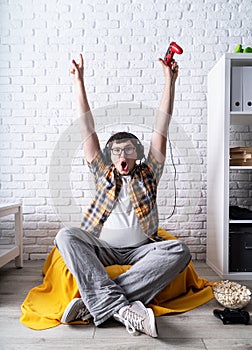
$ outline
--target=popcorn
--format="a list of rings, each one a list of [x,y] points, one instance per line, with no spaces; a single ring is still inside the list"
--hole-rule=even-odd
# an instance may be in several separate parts
[[[237,308],[241,308],[245,306],[250,302],[251,298],[251,292],[246,286],[242,286],[242,285],[236,282],[225,280],[225,281],[214,283],[212,288],[213,288],[214,295],[216,299],[222,306],[233,309]]]

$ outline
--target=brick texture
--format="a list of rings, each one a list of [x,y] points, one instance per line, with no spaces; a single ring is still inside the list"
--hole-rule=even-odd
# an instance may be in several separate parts
[[[63,225],[79,225],[82,213],[92,197],[93,184],[83,159],[74,100],[74,94],[69,69],[71,58],[77,58],[82,51],[85,61],[85,78],[88,97],[94,112],[98,132],[103,145],[112,132],[123,129],[136,133],[147,148],[150,137],[155,113],[161,97],[164,80],[158,57],[163,57],[170,41],[174,40],[184,48],[184,54],[176,57],[180,67],[173,119],[169,130],[176,172],[176,207],[174,215],[170,217],[175,201],[174,174],[169,147],[167,151],[167,160],[158,195],[160,225],[179,237],[189,245],[194,259],[205,259],[206,215],[207,73],[225,52],[232,52],[238,42],[251,47],[251,0],[194,0],[148,1],[122,0],[117,1],[103,0],[61,0],[57,1],[33,0],[1,0],[0,5],[0,102],[1,200],[5,202],[16,200],[22,200],[24,215],[24,245],[25,259],[44,258],[52,247],[55,235]],[[248,184],[241,189],[235,180],[231,184],[233,192],[232,204],[245,204],[251,207],[251,175],[239,173],[239,181]],[[13,240],[13,218],[8,217],[1,220],[1,242],[8,244]],[[241,141],[248,146],[251,141],[245,137],[251,129],[232,130],[234,146]]]

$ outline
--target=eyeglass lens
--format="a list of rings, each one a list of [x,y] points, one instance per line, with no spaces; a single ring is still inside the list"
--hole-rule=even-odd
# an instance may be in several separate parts
[[[123,150],[125,154],[129,155],[133,153],[135,149],[135,147],[130,146],[123,148],[123,149],[119,147],[113,148],[111,150],[114,155],[121,155],[121,154]]]

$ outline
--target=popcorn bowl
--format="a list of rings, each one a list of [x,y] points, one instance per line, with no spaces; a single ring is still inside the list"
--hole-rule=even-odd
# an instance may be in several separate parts
[[[215,282],[212,286],[213,291],[215,298],[223,307],[233,309],[242,308],[244,307],[250,302],[251,298],[251,292],[246,286],[242,286],[241,284],[231,281],[227,280],[225,281]]]

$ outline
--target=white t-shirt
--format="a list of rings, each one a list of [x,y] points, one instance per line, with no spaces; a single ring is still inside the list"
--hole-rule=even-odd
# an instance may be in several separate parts
[[[104,224],[99,238],[105,241],[114,247],[120,248],[127,247],[135,247],[148,242],[148,238],[144,233],[141,228],[128,194],[128,186],[132,176],[122,176],[122,186],[119,194],[118,199],[111,213],[107,219]]]

